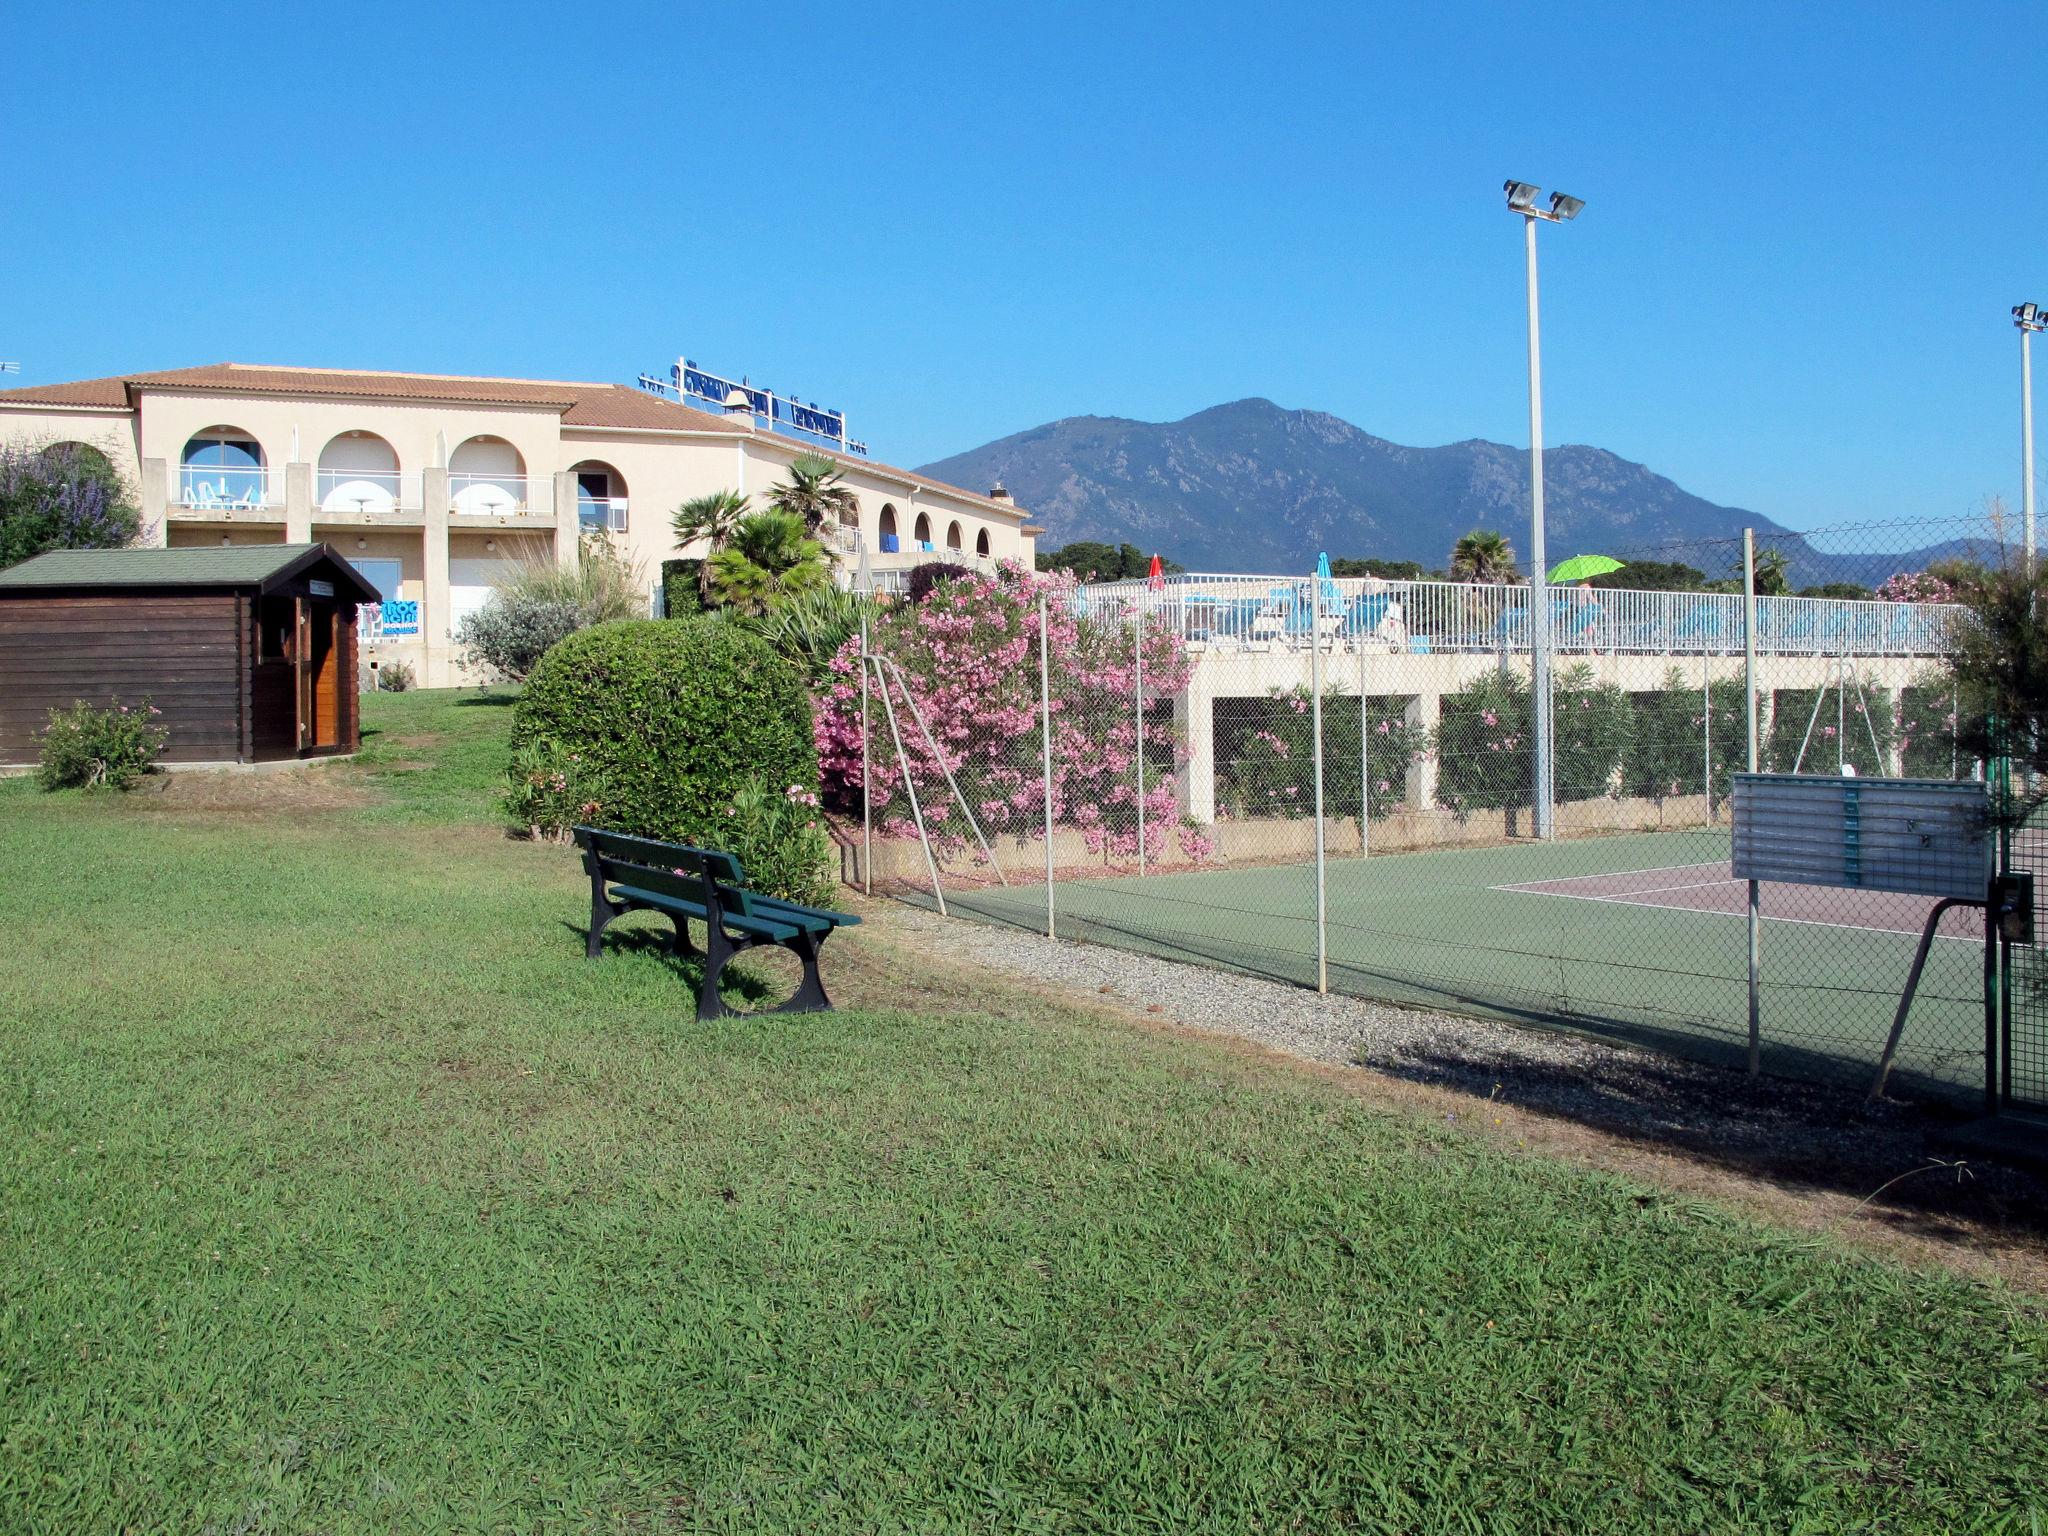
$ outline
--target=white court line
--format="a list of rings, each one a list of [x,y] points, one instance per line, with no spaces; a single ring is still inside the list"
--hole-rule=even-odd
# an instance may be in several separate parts
[[[1700,915],[1715,915],[1746,918],[1747,912],[1637,901],[1626,895],[1604,896],[1534,889],[1526,886],[1497,886],[1489,889],[1506,893],[1543,895],[1563,899],[1636,906],[1644,909]],[[1919,931],[1822,920],[1776,916],[1761,913],[1764,922],[1836,928],[1841,930],[1880,933],[1910,939]],[[1981,935],[1954,935],[1937,932],[1935,938],[1977,944],[1984,942]]]
[[[1621,879],[1641,875],[1709,870],[1717,870],[1722,867],[1717,862],[1680,866],[1670,866],[1618,872],[1562,877],[1497,886],[1490,889],[1543,894],[1570,894],[1549,892],[1543,887],[1593,880]],[[1716,880],[1699,883],[1703,885],[1737,883],[1731,875],[1721,875]],[[1694,885],[1648,888],[1654,890],[1672,890],[1696,888]]]

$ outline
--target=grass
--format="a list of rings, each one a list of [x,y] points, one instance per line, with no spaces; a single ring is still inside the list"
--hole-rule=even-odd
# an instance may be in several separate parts
[[[280,1531],[1883,1531],[2035,1528],[2048,1443],[2048,1321],[2013,1294],[1805,1243],[1621,1181],[1503,1152],[1216,1043],[1143,1032],[955,976],[864,930],[828,948],[828,978],[855,1007],[821,1018],[692,1022],[687,987],[647,943],[581,960],[582,876],[568,852],[506,840],[488,813],[504,708],[426,692],[369,701],[368,805],[280,813],[181,809],[175,797],[52,795],[0,784],[0,855],[14,959],[0,980],[0,1530]]]

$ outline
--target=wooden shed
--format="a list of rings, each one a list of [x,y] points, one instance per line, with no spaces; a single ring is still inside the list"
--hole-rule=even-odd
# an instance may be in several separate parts
[[[353,752],[358,744],[356,605],[378,600],[378,592],[326,544],[316,543],[50,552],[0,571],[0,763],[34,763],[49,711],[82,700],[95,704],[153,702],[170,732],[163,758],[171,762],[252,762]]]

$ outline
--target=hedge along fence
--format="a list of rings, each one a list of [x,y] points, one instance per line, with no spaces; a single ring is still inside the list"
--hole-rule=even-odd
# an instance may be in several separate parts
[[[1315,812],[1315,771],[1313,695],[1305,686],[1263,698],[1223,698],[1215,701],[1218,806],[1233,818],[1306,818]],[[1357,819],[1359,773],[1366,772],[1368,816],[1377,821],[1403,806],[1409,769],[1429,751],[1429,732],[1406,721],[1402,699],[1369,696],[1362,704],[1358,696],[1326,689],[1322,706],[1325,815]],[[1360,725],[1371,735],[1361,752]]]
[[[1532,801],[1534,765],[1528,682],[1516,672],[1494,671],[1445,696],[1433,747],[1438,761],[1438,804],[1460,815],[1483,810],[1504,811],[1509,835],[1515,835],[1517,815]],[[1580,662],[1553,672],[1554,787],[1558,802],[1617,796],[1621,793],[1624,757],[1636,747],[1635,712],[1630,696],[1612,683],[1596,683],[1588,665]]]
[[[901,764],[880,695],[869,706],[868,784],[876,832],[886,838],[915,838],[912,788],[936,851],[980,859],[980,850],[954,805],[949,772],[991,843],[997,838],[1042,839],[1046,809],[1040,719],[1040,595],[1044,594],[1052,729],[1051,811],[1055,828],[1079,832],[1091,854],[1128,859],[1138,852],[1140,793],[1137,709],[1138,631],[1121,621],[1076,615],[1074,580],[1060,572],[1041,576],[1007,563],[995,577],[970,573],[940,581],[919,601],[895,601],[870,625],[869,648],[899,671],[936,743],[936,752],[889,672],[902,750]],[[1186,685],[1189,663],[1180,638],[1164,630],[1146,630],[1142,641],[1145,694],[1143,806],[1148,861],[1175,848],[1186,859],[1206,859],[1212,845],[1180,810],[1178,775],[1187,760],[1184,739],[1172,723],[1171,696]],[[828,804],[858,815],[863,791],[860,639],[856,636],[838,651],[816,703],[816,741]]]
[[[1860,688],[1853,683],[1845,689],[1832,684],[1816,689],[1777,689],[1771,696],[1771,721],[1763,745],[1763,767],[1770,772],[1836,773],[1843,762],[1863,776],[1887,776],[1898,741],[1896,715],[1890,693],[1865,680]]]

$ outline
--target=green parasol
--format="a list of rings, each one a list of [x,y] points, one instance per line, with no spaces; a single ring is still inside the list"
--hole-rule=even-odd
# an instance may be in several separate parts
[[[1568,583],[1581,581],[1623,569],[1625,563],[1603,555],[1579,555],[1568,559],[1550,570],[1546,580],[1551,583]]]

